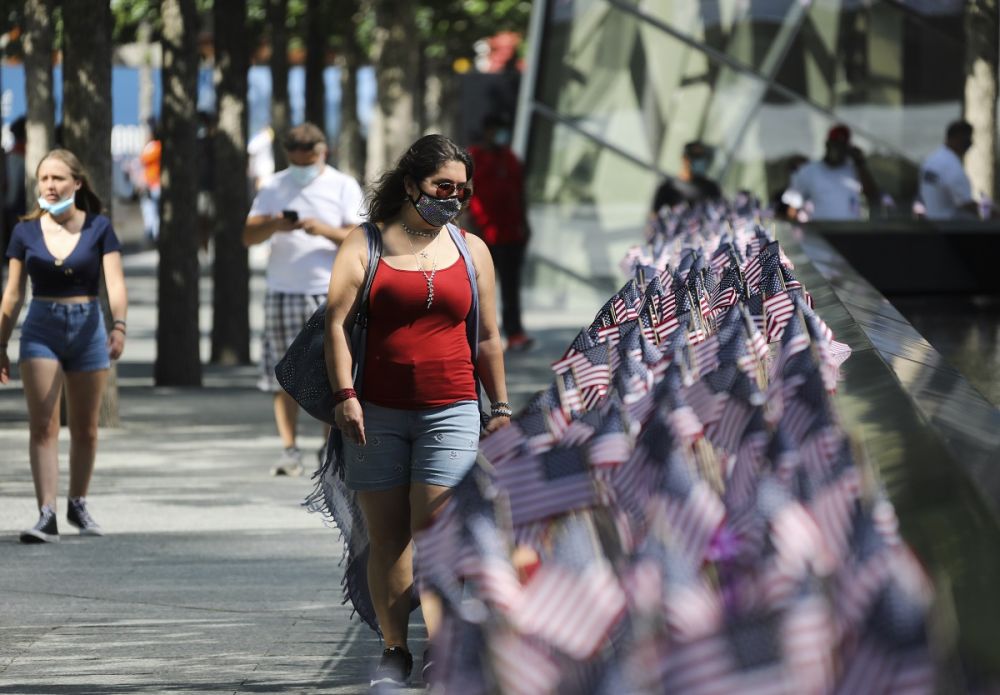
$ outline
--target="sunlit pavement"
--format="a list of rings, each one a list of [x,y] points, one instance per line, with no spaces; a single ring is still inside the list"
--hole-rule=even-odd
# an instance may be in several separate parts
[[[122,428],[101,431],[100,451],[89,498],[93,514],[109,534],[103,538],[81,538],[65,521],[67,432],[63,431],[59,510],[62,539],[57,545],[25,546],[18,542],[18,532],[34,524],[36,512],[28,461],[26,416],[19,381],[0,389],[0,693],[355,693],[364,690],[380,650],[378,638],[341,604],[339,534],[300,506],[312,486],[308,478],[270,478],[268,471],[280,451],[268,397],[256,390],[257,367],[206,367],[203,388],[154,388],[151,365],[155,356],[156,254],[147,250],[125,258],[130,302],[128,345],[119,368]],[[516,408],[549,380],[548,367],[588,319],[587,313],[527,307],[526,324],[538,341],[532,350],[508,356],[511,399]],[[263,254],[252,253],[253,357],[259,355]],[[206,266],[201,279],[203,358],[209,353],[211,280]],[[311,466],[321,442],[318,423],[300,423],[301,445]],[[418,672],[423,645],[422,627],[411,629]]]

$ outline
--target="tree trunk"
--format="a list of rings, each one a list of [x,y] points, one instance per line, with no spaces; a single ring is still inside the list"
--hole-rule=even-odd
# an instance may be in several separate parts
[[[54,144],[54,118],[55,112],[52,71],[52,60],[54,27],[52,21],[53,3],[49,0],[25,0],[24,11],[24,36],[23,41],[26,84],[32,86],[27,91],[26,145],[25,166],[27,209],[34,210],[37,191],[35,174],[38,165]]]
[[[308,0],[306,14],[306,64],[305,87],[305,118],[326,132],[326,99],[323,73],[326,61],[326,36],[324,28],[325,3],[320,0]]]
[[[288,50],[286,25],[288,0],[268,0],[266,8],[267,18],[271,33],[271,47],[270,68],[272,84],[271,101],[271,127],[274,133],[273,153],[276,170],[287,168],[287,157],[283,146],[290,124],[290,110],[288,92]]]
[[[357,112],[357,73],[364,60],[363,52],[357,36],[357,28],[360,21],[360,2],[356,0],[343,0],[340,4],[340,15],[349,18],[344,24],[342,45],[337,60],[340,71],[341,100],[340,109],[340,129],[337,142],[338,160],[337,166],[342,171],[359,180],[364,180],[365,143],[361,131],[361,125]]]
[[[112,169],[111,146],[112,111],[111,95],[113,22],[110,4],[98,3],[88,12],[64,12],[63,113],[63,144],[83,162],[93,189],[101,200],[110,217],[112,202]],[[102,401],[99,424],[111,427],[120,426],[116,364],[112,364]],[[113,319],[105,287],[102,281],[101,294],[107,330],[111,330]]]
[[[202,372],[199,349],[199,280],[197,218],[196,214],[197,178],[191,164],[197,161],[196,138],[196,106],[198,63],[196,41],[198,20],[195,0],[163,0],[161,7],[163,26],[163,91],[162,118],[163,148],[161,174],[161,220],[159,240],[157,352],[153,378],[157,385],[200,385]]]
[[[402,0],[375,0],[376,26],[374,40],[374,58],[377,76],[377,104],[369,132],[366,177],[369,181],[398,159],[419,135],[418,125],[420,114],[418,79],[419,50],[413,3]]]
[[[983,193],[996,200],[996,150],[998,78],[998,13],[997,0],[974,0],[967,3],[965,13],[966,53],[965,66],[964,117],[973,127],[973,146],[965,156],[965,162],[976,198]]]
[[[247,0],[214,0],[214,26],[230,29],[215,32],[215,82],[218,110],[218,127],[214,138],[216,219],[215,224],[215,250],[213,270],[213,312],[211,362],[221,364],[250,364],[249,289],[249,270],[247,250],[241,240],[248,204],[246,186],[218,184],[222,180],[230,181],[230,177],[219,177],[220,172],[239,172],[247,170],[247,74],[249,59],[243,31],[235,30],[246,25]]]
[[[457,107],[459,96],[459,83],[457,75],[446,60],[435,59],[426,61],[427,65],[423,82],[424,86],[424,97],[423,102],[424,116],[422,120],[424,132],[436,132],[444,134],[460,143],[463,138],[459,117],[460,113]]]

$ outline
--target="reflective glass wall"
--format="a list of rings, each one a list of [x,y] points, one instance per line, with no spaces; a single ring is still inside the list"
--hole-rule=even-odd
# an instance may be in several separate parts
[[[943,141],[946,124],[960,116],[963,79],[962,1],[954,0],[546,0],[538,4],[540,34],[534,83],[523,92],[522,123],[529,123],[527,151],[535,227],[542,231],[532,242],[537,278],[547,287],[588,285],[604,289],[620,281],[614,265],[624,248],[638,238],[655,189],[663,177],[677,172],[684,143],[698,138],[716,149],[710,174],[728,194],[745,188],[767,201],[788,184],[787,162],[795,155],[820,158],[828,129],[837,122],[849,124],[879,186],[896,201],[896,214],[908,214],[915,191],[918,163]],[[890,208],[869,211],[873,217],[895,214]]]

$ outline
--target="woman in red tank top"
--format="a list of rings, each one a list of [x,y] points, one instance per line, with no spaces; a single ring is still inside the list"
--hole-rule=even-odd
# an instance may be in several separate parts
[[[368,585],[386,647],[371,684],[403,684],[413,665],[407,645],[408,594],[413,583],[411,532],[426,527],[449,493],[475,463],[481,427],[476,378],[492,402],[487,432],[509,424],[511,412],[507,400],[502,349],[496,318],[493,261],[483,241],[449,226],[471,196],[473,167],[470,154],[442,135],[428,135],[415,142],[397,164],[377,181],[367,200],[367,217],[381,232],[383,248],[369,296],[367,345],[358,393],[353,389],[352,366],[359,356],[352,356],[348,339],[369,261],[365,230],[356,228],[339,249],[332,272],[327,311],[327,364],[336,404],[335,420],[342,433],[345,482],[356,493],[369,535]],[[420,594],[427,631],[433,634],[440,620],[440,602],[432,595]],[[429,659],[424,653],[425,680]]]

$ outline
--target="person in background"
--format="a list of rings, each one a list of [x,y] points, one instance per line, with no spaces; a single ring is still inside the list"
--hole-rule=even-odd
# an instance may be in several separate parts
[[[5,153],[5,174],[6,188],[3,199],[3,235],[0,239],[0,252],[5,252],[13,229],[17,222],[18,218],[26,213],[25,153],[26,149],[26,119],[22,116],[13,121],[10,126],[13,142],[10,150]]]
[[[691,141],[684,146],[680,170],[676,178],[665,180],[656,190],[652,204],[652,213],[657,215],[664,206],[670,208],[683,203],[692,205],[705,201],[712,201],[720,199],[722,194],[719,184],[707,175],[713,156],[713,150],[700,141]]]
[[[870,209],[874,209],[880,202],[877,187],[867,167],[863,152],[851,143],[851,130],[845,125],[839,124],[830,129],[827,136],[824,159],[801,166],[792,178],[791,185],[781,199],[789,206],[789,215],[801,220],[860,220],[862,216],[861,195],[866,197]]]
[[[70,473],[67,521],[84,535],[99,536],[104,532],[90,514],[86,499],[96,459],[99,409],[111,362],[122,355],[126,332],[127,298],[118,239],[76,156],[67,150],[59,149],[49,152],[37,167],[38,207],[15,227],[7,254],[10,272],[0,307],[0,384],[9,383],[11,377],[8,345],[24,300],[26,281],[30,276],[33,298],[21,329],[19,363],[29,420],[29,456],[39,512],[38,522],[19,536],[24,544],[59,541],[56,513],[59,467],[60,401],[65,384],[70,441],[69,462]],[[102,271],[105,279],[113,319],[111,331],[107,331],[97,292]]]
[[[484,240],[491,253],[499,280],[502,305],[502,327],[507,340],[507,349],[512,351],[527,350],[533,343],[533,339],[526,334],[523,326],[520,294],[522,273],[530,233],[525,196],[523,167],[510,146],[511,131],[509,121],[501,116],[488,116],[481,125],[480,142],[468,148],[476,170],[476,181],[465,221],[473,232]]]
[[[284,143],[290,165],[265,182],[254,199],[245,225],[243,240],[247,246],[267,242],[270,246],[266,275],[265,318],[260,389],[274,394],[274,417],[284,451],[271,474],[299,476],[303,473],[302,455],[297,445],[298,403],[279,386],[274,374],[274,368],[308,319],[326,299],[331,269],[339,247],[353,228],[361,222],[362,191],[358,183],[351,177],[326,164],[327,146],[324,134],[316,125],[307,122],[291,129]]]
[[[353,355],[347,337],[354,319],[369,259],[366,233],[361,228],[352,232],[334,263],[326,319],[326,364],[335,402],[335,420],[343,438],[344,483],[356,492],[370,541],[367,569],[368,588],[386,647],[370,684],[374,687],[398,687],[408,681],[413,661],[407,645],[411,587],[414,583],[412,533],[428,526],[454,489],[475,464],[481,430],[477,378],[492,403],[485,433],[509,425],[512,412],[507,398],[502,347],[496,320],[494,269],[489,250],[480,239],[451,225],[470,197],[474,165],[470,155],[446,137],[432,133],[413,143],[394,168],[381,175],[369,195],[367,217],[382,235],[383,249],[370,291],[367,340],[364,355]],[[440,623],[442,607],[431,587],[421,587],[421,605],[428,634],[432,637]],[[425,651],[423,667],[425,683],[432,675],[432,657]],[[353,365],[361,362],[359,391],[354,390]]]
[[[250,182],[251,194],[252,196],[266,184],[275,173],[275,162],[273,148],[274,132],[270,126],[265,126],[252,137],[247,143],[248,163],[248,178]]]
[[[790,196],[789,189],[792,180],[796,172],[809,161],[807,157],[801,154],[796,154],[787,158],[784,163],[785,173],[785,185],[775,193],[771,200],[776,219],[787,219],[794,220],[796,208],[789,203],[797,203],[797,207],[801,207],[801,197]]]
[[[139,158],[143,167],[144,179],[143,177],[144,189],[140,204],[147,239],[155,243],[158,238],[160,221],[159,208],[161,185],[160,180],[162,152],[162,144],[158,125],[152,120],[149,125],[149,138],[142,150]]]
[[[963,157],[973,144],[973,126],[964,120],[953,121],[947,128],[945,142],[926,158],[920,168],[919,185],[919,196],[923,206],[922,213],[929,219],[940,220],[978,218],[980,214],[979,206],[974,200],[970,181],[963,167]]]

